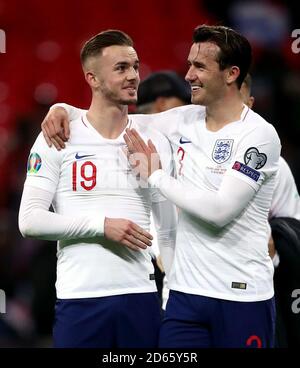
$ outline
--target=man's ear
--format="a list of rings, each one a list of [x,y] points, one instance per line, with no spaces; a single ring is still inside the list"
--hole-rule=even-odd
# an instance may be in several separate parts
[[[99,81],[96,75],[93,73],[89,71],[85,73],[85,79],[91,88],[95,88],[99,87]]]
[[[249,108],[253,109],[252,108],[254,104],[255,100],[254,96],[250,96],[248,100],[248,101],[247,105],[249,106]]]
[[[229,85],[235,82],[239,76],[240,75],[240,71],[239,67],[235,66],[231,66],[228,70],[226,77],[226,81],[228,85]]]

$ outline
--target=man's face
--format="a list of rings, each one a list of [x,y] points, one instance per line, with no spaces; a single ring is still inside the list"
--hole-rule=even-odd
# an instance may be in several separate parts
[[[111,46],[103,49],[102,53],[94,58],[93,63],[93,71],[99,82],[97,92],[111,102],[123,105],[135,104],[137,100],[137,91],[140,80],[139,75],[139,62],[137,54],[133,47],[125,46]]]
[[[185,78],[191,84],[191,100],[193,104],[197,104],[207,106],[223,97],[225,91],[226,84],[225,79],[226,68],[225,70],[220,70],[217,60],[217,56],[220,49],[216,44],[209,42],[204,42],[202,43],[194,43],[191,48],[188,58],[188,62],[189,68]]]

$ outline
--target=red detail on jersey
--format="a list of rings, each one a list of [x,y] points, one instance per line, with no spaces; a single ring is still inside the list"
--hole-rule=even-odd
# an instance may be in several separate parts
[[[72,187],[73,191],[76,191],[77,189],[77,162],[75,162],[77,161],[73,162],[72,169]]]
[[[88,191],[93,189],[96,185],[97,168],[96,167],[91,161],[86,161],[81,165],[80,172],[81,178],[85,180],[80,180],[80,184],[83,189],[88,190]],[[77,191],[77,161],[75,161],[72,166],[72,187],[73,191]],[[87,167],[91,167],[91,171],[92,171],[91,175],[87,175]],[[90,185],[87,184],[90,183]]]
[[[260,338],[256,335],[251,335],[247,340],[246,345],[249,346],[255,347],[258,348],[262,348],[262,342]],[[252,345],[254,341],[254,343],[256,342],[255,346],[253,346]]]
[[[81,167],[81,177],[86,181],[81,181],[80,183],[82,187],[86,190],[92,190],[96,185],[96,174],[97,170],[95,165],[90,161],[86,161]],[[86,167],[87,167],[90,166],[92,167],[92,175],[90,176],[86,176]],[[92,182],[90,186],[86,185],[85,182]]]
[[[183,148],[181,147],[179,147],[177,153],[177,155],[180,155],[181,152],[181,159],[180,157],[179,161],[180,166],[178,174],[180,177],[182,174],[183,164],[182,162],[184,158],[185,154],[185,152]]]

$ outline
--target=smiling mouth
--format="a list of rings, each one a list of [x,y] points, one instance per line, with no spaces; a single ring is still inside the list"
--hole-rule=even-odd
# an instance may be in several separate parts
[[[137,90],[136,88],[132,87],[128,87],[124,89],[128,92],[128,94],[131,96],[136,96]]]
[[[194,92],[198,91],[198,90],[202,89],[202,87],[197,85],[193,85],[195,86],[191,86],[191,91]]]
[[[124,89],[137,90],[137,87],[135,86],[128,86],[124,87]]]

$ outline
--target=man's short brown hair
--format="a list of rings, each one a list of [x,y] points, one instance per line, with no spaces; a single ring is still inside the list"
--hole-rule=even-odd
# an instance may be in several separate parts
[[[107,47],[116,45],[123,46],[129,46],[133,47],[133,41],[130,36],[123,32],[119,30],[106,30],[94,36],[85,43],[81,50],[80,56],[82,65],[84,65],[86,61],[90,57],[95,56],[101,53],[103,49]]]
[[[193,39],[193,43],[211,42],[217,45],[221,49],[216,60],[219,64],[220,71],[231,66],[237,66],[240,70],[240,74],[236,80],[239,89],[247,74],[251,64],[252,54],[251,45],[247,39],[239,33],[230,28],[222,26],[215,26],[201,25],[194,30]]]

